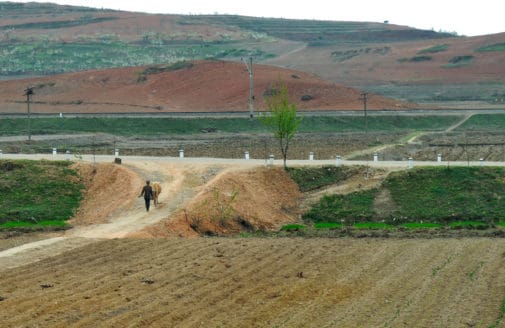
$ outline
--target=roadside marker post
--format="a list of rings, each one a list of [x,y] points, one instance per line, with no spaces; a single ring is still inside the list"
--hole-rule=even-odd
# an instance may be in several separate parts
[[[269,156],[269,157],[267,165],[271,166],[272,165],[274,164],[274,155],[272,154],[270,155]]]

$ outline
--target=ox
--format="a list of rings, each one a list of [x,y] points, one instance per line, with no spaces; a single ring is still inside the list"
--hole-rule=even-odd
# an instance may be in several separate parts
[[[150,185],[152,186],[153,196],[153,201],[155,206],[159,205],[158,204],[158,197],[162,190],[161,186],[160,186],[159,182],[154,182]]]

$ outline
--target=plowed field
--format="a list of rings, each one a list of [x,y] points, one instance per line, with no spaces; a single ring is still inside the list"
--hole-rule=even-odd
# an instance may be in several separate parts
[[[1,302],[0,321],[3,327],[247,327],[487,327],[497,320],[505,290],[504,239],[391,240],[267,238],[240,239],[236,238],[199,238],[193,239],[171,238],[167,239],[119,239],[97,242],[33,264],[1,272],[0,296],[5,299]]]
[[[99,163],[94,170],[79,169],[88,181],[88,192],[81,211],[72,222],[76,227],[60,235],[53,233],[45,241],[40,233],[31,239],[24,236],[0,240],[0,327],[7,327],[503,327],[503,305],[505,294],[505,238],[443,238],[425,239],[375,238],[204,237],[176,238],[192,225],[173,225],[174,215],[184,209],[191,217],[193,200],[213,201],[206,197],[227,181],[238,187],[240,181],[248,181],[254,192],[241,191],[232,205],[244,209],[246,203],[256,209],[241,212],[242,220],[263,226],[276,225],[287,213],[286,206],[300,195],[279,192],[293,182],[282,182],[283,169],[254,168],[230,165],[179,164],[140,160],[129,163],[128,168]],[[137,198],[137,191],[146,177],[156,178],[162,184],[161,205],[145,213],[142,200]],[[164,238],[144,238],[158,235],[168,236]]]

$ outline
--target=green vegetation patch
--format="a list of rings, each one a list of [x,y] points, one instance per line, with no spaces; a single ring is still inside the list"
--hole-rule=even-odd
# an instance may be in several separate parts
[[[325,186],[334,184],[349,178],[354,175],[359,171],[359,167],[345,166],[340,166],[326,165],[328,166],[316,167],[300,167],[288,168],[288,172],[293,180],[297,183],[302,192],[318,189]]]
[[[36,230],[47,228],[68,228],[69,226],[65,221],[61,220],[43,220],[41,221],[13,221],[0,224],[0,230],[2,229],[6,230],[23,228],[27,228],[31,229]]]
[[[368,221],[374,217],[373,206],[374,198],[376,193],[375,189],[371,190],[356,192],[346,195],[324,195],[320,202],[313,206],[308,212],[304,213],[303,218],[315,222],[338,222],[342,223],[349,222],[355,222]]]
[[[505,228],[505,221],[502,221],[498,223],[498,226],[503,227]]]
[[[431,167],[391,173],[378,189],[355,192],[347,195],[325,195],[303,215],[304,219],[317,223],[324,222],[331,222],[348,224],[352,223],[371,222],[384,223],[401,226],[408,229],[449,227],[455,229],[486,229],[497,225],[504,226],[505,208],[505,168],[497,167]],[[304,175],[305,179],[312,180],[309,175]]]
[[[443,227],[443,225],[438,223],[428,222],[409,222],[407,223],[403,223],[401,226],[408,229],[434,229]]]
[[[449,47],[449,45],[447,44],[439,44],[426,48],[425,48],[417,52],[417,54],[436,53],[446,51]]]
[[[474,56],[470,55],[465,55],[461,56],[457,56],[453,57],[448,61],[450,62],[443,67],[445,68],[455,68],[459,67],[466,66],[470,65],[473,61]]]
[[[486,229],[490,227],[487,223],[478,221],[457,221],[449,223],[449,226],[454,229]]]
[[[257,61],[274,56],[258,49],[250,49],[250,45],[244,43],[243,48],[238,44],[222,44],[214,42],[196,42],[185,44],[176,44],[170,43],[165,45],[163,40],[159,40],[159,44],[132,44],[120,41],[120,36],[115,34],[103,34],[92,38],[85,36],[75,42],[62,43],[57,41],[42,40],[34,42],[11,42],[3,45],[0,49],[0,75],[12,76],[32,74],[43,75],[79,71],[90,69],[152,65],[171,65],[189,59],[205,59],[228,58],[230,54],[243,53],[253,53]]]
[[[463,220],[488,221],[497,221],[502,218],[505,212],[505,200],[502,196],[505,192],[505,184],[504,180],[505,172],[503,168],[458,167],[450,168],[440,168],[420,168],[403,172],[393,172],[384,183],[384,187],[388,189],[397,208],[394,215],[406,221],[413,221],[424,220],[432,222],[450,222]]]
[[[505,124],[505,115],[501,114],[492,114],[486,115],[482,114],[474,115],[457,128],[456,131],[472,131],[470,130],[479,131],[502,131]]]
[[[54,118],[31,118],[31,129],[33,134],[46,134],[99,132],[117,135],[132,136],[145,136],[175,134],[187,135],[192,134],[199,134],[202,130],[211,128],[220,132],[233,132],[264,133],[268,132],[259,120],[252,120],[247,117],[241,118],[171,118],[165,117],[153,118]],[[461,118],[457,116],[393,116],[369,116],[367,122],[369,132],[375,131],[382,132],[398,132],[415,130],[432,131],[444,130],[448,127],[458,122]],[[362,132],[365,124],[363,117],[306,116],[301,122],[298,131],[302,133],[325,132]],[[22,135],[27,134],[28,122],[27,118],[1,118],[0,123],[0,135]]]
[[[342,223],[332,222],[319,222],[314,224],[314,228],[317,229],[339,229],[343,227]]]
[[[380,222],[359,222],[354,224],[354,227],[359,230],[364,229],[368,230],[385,229],[393,229],[394,227],[395,226],[386,223]]]
[[[505,43],[497,43],[495,44],[489,45],[480,47],[476,49],[476,51],[481,52],[494,52],[505,51]]]
[[[82,198],[82,191],[84,187],[80,182],[76,172],[69,167],[70,163],[65,161],[14,161],[0,160],[0,196],[0,224],[28,224],[39,225],[43,222],[65,221],[73,216]]]
[[[398,59],[398,62],[402,63],[407,62],[416,63],[420,62],[431,61],[433,57],[425,55],[420,55],[422,56],[416,56],[408,58],[402,58]]]

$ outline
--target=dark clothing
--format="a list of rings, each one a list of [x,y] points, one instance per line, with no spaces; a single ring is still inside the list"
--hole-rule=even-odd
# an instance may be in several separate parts
[[[150,205],[150,198],[145,198],[145,203],[146,211],[149,211]]]
[[[139,197],[143,195],[145,200],[145,203],[146,211],[149,211],[150,205],[150,200],[153,196],[153,191],[151,186],[147,184],[147,185],[144,186]]]
[[[149,185],[145,185],[142,190],[141,192],[141,196],[144,195],[144,198],[148,199],[152,198],[153,194],[153,191],[151,186]]]

